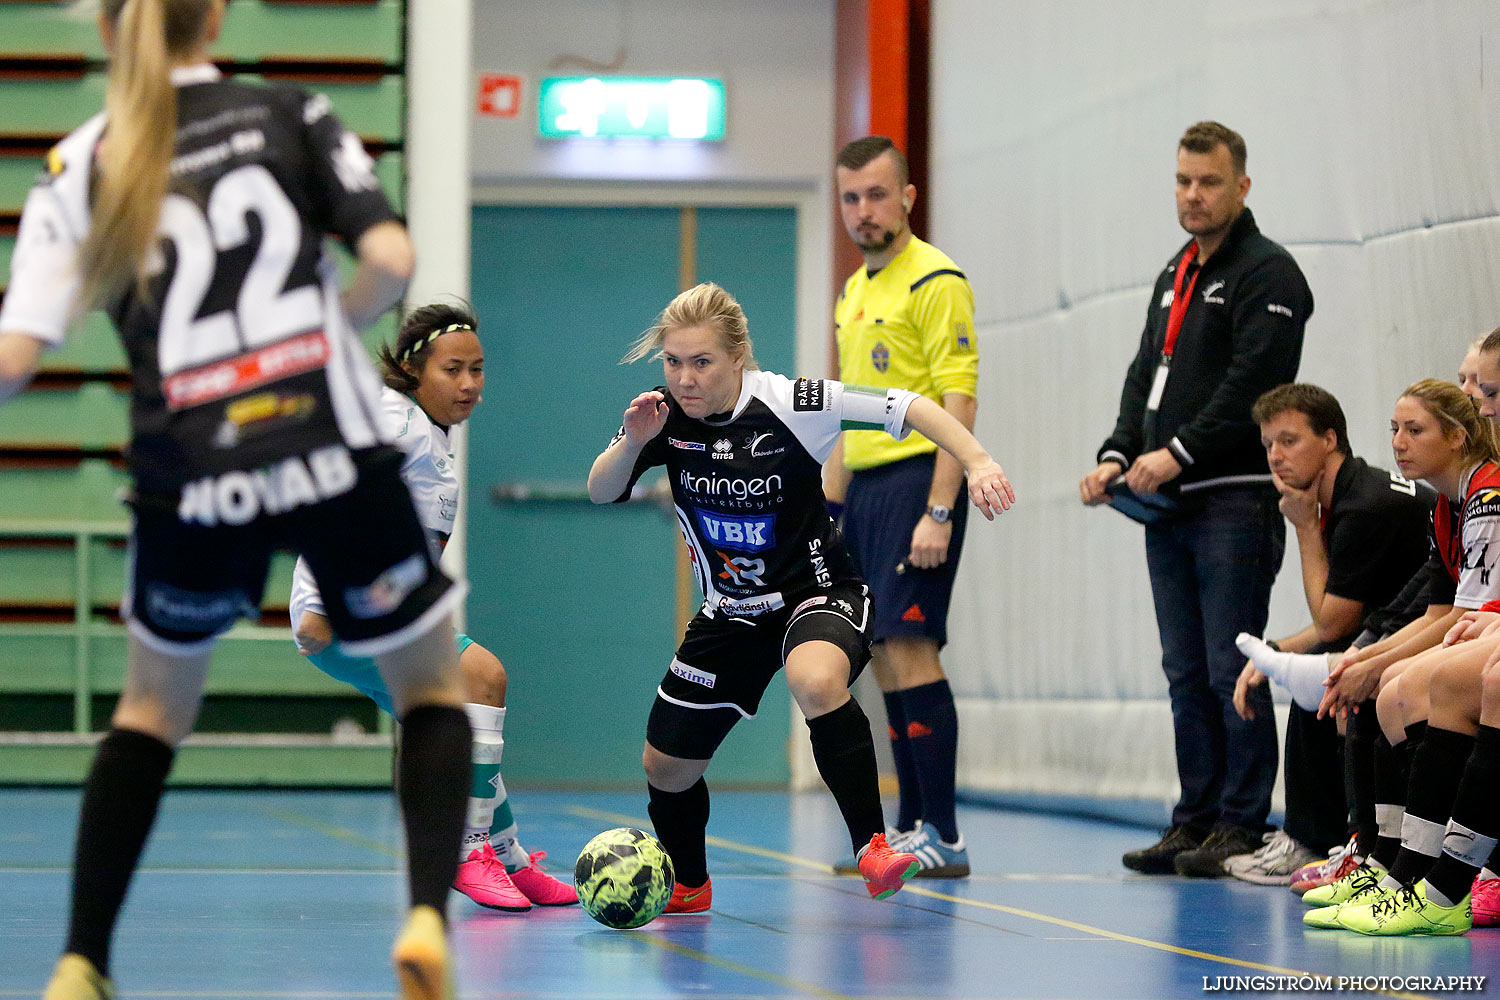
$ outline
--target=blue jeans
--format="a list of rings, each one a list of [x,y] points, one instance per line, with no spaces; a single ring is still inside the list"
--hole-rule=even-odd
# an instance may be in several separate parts
[[[1278,747],[1269,684],[1254,689],[1251,699],[1255,720],[1242,720],[1232,705],[1233,688],[1246,660],[1234,647],[1235,634],[1244,631],[1260,637],[1266,625],[1271,587],[1283,556],[1286,533],[1274,490],[1264,487],[1231,487],[1208,490],[1191,500],[1183,515],[1145,527],[1146,552],[1172,710],[1181,796],[1173,812],[1173,823],[1208,828],[1221,821],[1260,831],[1264,828],[1278,765]]]

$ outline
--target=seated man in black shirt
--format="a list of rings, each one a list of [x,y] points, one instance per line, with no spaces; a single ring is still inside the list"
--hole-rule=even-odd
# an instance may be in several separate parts
[[[1342,651],[1358,635],[1366,612],[1387,605],[1425,561],[1428,553],[1428,527],[1435,496],[1429,489],[1351,455],[1343,411],[1331,393],[1310,384],[1286,384],[1261,395],[1252,409],[1280,497],[1280,509],[1297,534],[1304,593],[1313,622],[1273,645],[1288,652]],[[1334,721],[1294,702],[1290,707],[1284,762],[1286,822],[1257,853],[1228,858],[1223,865],[1229,874],[1259,884],[1289,884],[1293,871],[1343,844],[1348,834],[1348,807],[1344,788],[1343,740]],[[1247,689],[1264,682],[1266,676],[1248,661],[1237,686],[1235,702],[1242,712],[1250,711]]]

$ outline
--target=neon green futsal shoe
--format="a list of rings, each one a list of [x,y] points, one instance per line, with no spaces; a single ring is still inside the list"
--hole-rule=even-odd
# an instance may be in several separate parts
[[[1334,929],[1343,926],[1339,921],[1338,915],[1345,906],[1358,906],[1372,904],[1393,892],[1380,885],[1384,872],[1373,871],[1364,873],[1359,883],[1345,900],[1341,902],[1309,910],[1303,914],[1303,921],[1306,926],[1321,929]]]
[[[1366,935],[1385,936],[1429,935],[1458,935],[1466,933],[1472,926],[1470,900],[1467,895],[1456,906],[1444,907],[1429,901],[1426,896],[1427,885],[1424,879],[1413,886],[1402,888],[1369,905],[1345,905],[1336,917],[1339,925]]]
[[[1321,907],[1340,905],[1365,888],[1368,881],[1373,878],[1377,883],[1387,873],[1382,867],[1370,860],[1366,860],[1340,879],[1310,889],[1301,896],[1304,903],[1310,906]]]
[[[43,1000],[115,1000],[116,990],[112,982],[100,974],[94,965],[87,959],[78,954],[68,953],[60,958],[43,995]]]

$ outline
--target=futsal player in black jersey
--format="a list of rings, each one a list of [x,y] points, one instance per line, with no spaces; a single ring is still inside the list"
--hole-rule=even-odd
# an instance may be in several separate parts
[[[892,851],[885,841],[873,742],[867,718],[847,689],[869,660],[869,597],[825,508],[821,470],[843,428],[883,429],[898,438],[915,429],[958,458],[967,472],[969,497],[988,519],[1011,505],[1015,495],[1004,473],[962,424],[932,401],[902,389],[862,389],[830,380],[791,379],[758,369],[743,311],[733,297],[718,285],[702,284],[675,297],[626,357],[626,362],[657,355],[663,363],[667,386],[639,394],[626,409],[621,430],[592,466],[587,489],[596,504],[623,500],[646,469],[665,464],[678,520],[705,599],[661,683],[648,720],[644,755],[652,820],[679,879],[666,913],[701,913],[712,906],[705,843],[710,798],[703,776],[715,751],[739,719],[753,717],[768,683],[783,666],[791,693],[806,717],[816,765],[840,807],[872,898],[886,898],[920,867],[914,855]]]
[[[193,727],[215,638],[260,603],[271,550],[285,545],[305,555],[322,590],[333,629],[349,652],[376,657],[403,723],[400,795],[407,836],[412,909],[392,955],[408,1000],[436,1000],[453,995],[443,914],[465,815],[470,735],[449,615],[465,591],[437,569],[399,471],[400,459],[379,420],[379,380],[351,326],[370,323],[400,298],[414,265],[411,242],[382,194],[360,142],[332,117],[327,100],[292,88],[254,86],[222,79],[206,57],[224,14],[223,0],[103,0],[99,25],[111,60],[106,107],[48,154],[48,170],[27,197],[0,322],[0,400],[26,385],[44,347],[60,344],[72,316],[95,303],[111,314],[131,362],[132,552],[123,611],[130,635],[126,683],[83,790],[67,942],[45,1000],[109,1000],[116,993],[108,975],[112,932],[158,807],[176,747]],[[358,269],[342,294],[322,248],[326,234],[343,239],[358,255]]]

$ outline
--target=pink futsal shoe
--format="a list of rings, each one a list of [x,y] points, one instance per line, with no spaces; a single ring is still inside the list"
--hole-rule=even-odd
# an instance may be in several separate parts
[[[1344,846],[1331,850],[1326,860],[1311,863],[1300,868],[1292,875],[1290,890],[1299,896],[1311,889],[1337,881],[1352,872],[1364,859],[1357,851],[1357,838],[1351,838]]]
[[[482,848],[471,851],[464,862],[460,863],[453,887],[481,906],[513,912],[522,912],[531,909],[531,901],[517,887],[489,843],[485,843]]]
[[[864,878],[871,897],[878,900],[887,898],[902,888],[903,883],[917,873],[922,864],[914,854],[891,850],[883,833],[877,833],[859,853],[858,860],[859,871]]]
[[[546,851],[534,851],[529,854],[530,861],[526,867],[508,873],[512,883],[532,904],[543,906],[564,906],[578,903],[578,897],[574,886],[562,881],[547,873],[538,863],[546,857]]]
[[[1489,927],[1500,926],[1500,878],[1485,879],[1477,876],[1471,890],[1472,923],[1474,927]]]

